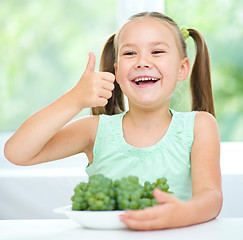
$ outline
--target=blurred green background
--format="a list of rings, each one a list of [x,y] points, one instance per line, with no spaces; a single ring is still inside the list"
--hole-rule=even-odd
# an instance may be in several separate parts
[[[73,87],[84,71],[88,58],[88,52],[93,51],[97,58],[96,70],[98,70],[99,60],[103,45],[108,37],[117,30],[116,5],[116,0],[94,0],[90,1],[84,0],[74,0],[70,1],[58,0],[0,0],[0,7],[0,131],[4,132],[16,130],[24,120],[32,114],[48,104]],[[217,117],[222,141],[243,141],[243,53],[242,49],[243,37],[243,0],[203,0],[199,1],[183,0],[166,0],[165,4],[166,14],[170,16],[180,25],[184,25],[199,30],[205,38],[208,45],[211,57],[213,89]],[[179,85],[172,102],[173,107],[177,110],[190,110],[190,101],[188,91],[188,80]],[[194,48],[192,39],[187,39],[189,56],[193,61]],[[89,110],[85,109],[77,117],[89,114]]]

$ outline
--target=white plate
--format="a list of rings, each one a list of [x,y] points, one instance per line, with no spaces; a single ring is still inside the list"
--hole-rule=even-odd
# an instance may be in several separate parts
[[[120,215],[126,211],[74,211],[71,206],[65,206],[67,207],[63,207],[55,209],[54,208],[54,212],[59,213],[66,214],[67,216],[86,228],[99,229],[122,229],[126,228],[126,225],[120,221],[119,216]]]

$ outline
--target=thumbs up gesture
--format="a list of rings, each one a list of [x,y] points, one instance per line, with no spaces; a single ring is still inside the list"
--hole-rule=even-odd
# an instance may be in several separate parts
[[[112,97],[112,91],[114,88],[115,75],[109,72],[95,72],[95,67],[96,59],[94,53],[90,51],[89,55],[89,59],[85,70],[82,76],[76,86],[71,90],[74,94],[75,100],[81,108],[104,106],[108,103],[108,99]]]

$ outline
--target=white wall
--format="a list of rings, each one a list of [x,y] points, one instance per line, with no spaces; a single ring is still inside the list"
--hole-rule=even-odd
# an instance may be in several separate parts
[[[165,5],[164,0],[121,0],[117,0],[117,19],[118,27],[120,27],[123,23],[127,21],[128,18],[134,14],[141,12],[148,11],[155,11],[159,12],[164,13],[165,9]]]

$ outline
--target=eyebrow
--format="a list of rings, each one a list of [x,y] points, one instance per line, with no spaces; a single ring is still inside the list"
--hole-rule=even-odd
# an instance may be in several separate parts
[[[170,46],[165,42],[161,42],[155,41],[157,42],[152,42],[148,45],[156,46],[159,45],[164,45],[168,47]],[[120,48],[121,49],[125,47],[134,47],[137,45],[133,43],[125,43],[127,44],[123,44]]]

